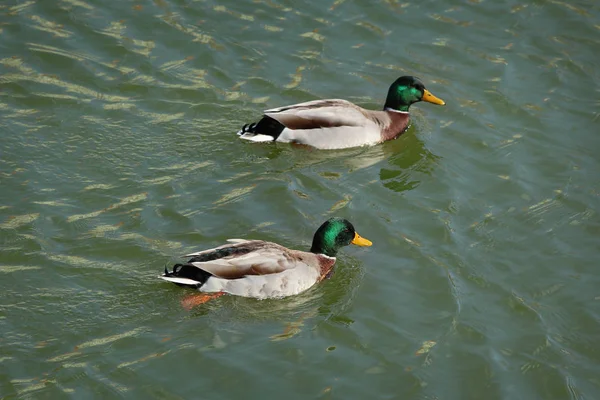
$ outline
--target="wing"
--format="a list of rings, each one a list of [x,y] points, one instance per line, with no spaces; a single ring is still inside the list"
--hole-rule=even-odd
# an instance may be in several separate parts
[[[296,267],[296,262],[290,251],[284,247],[274,243],[256,240],[257,241],[239,241],[233,244],[222,245],[216,248],[194,253],[187,255],[192,257],[187,264],[203,270],[217,277],[225,279],[237,279],[249,275],[265,275],[278,273]]]
[[[257,240],[253,241],[244,239],[226,239],[230,244],[221,245],[221,246],[197,252],[187,254],[180,256],[184,258],[193,257],[206,258],[206,260],[219,258],[229,254],[232,254],[238,252],[247,252],[251,250],[246,246],[242,246],[241,244],[252,242],[256,242],[258,243],[264,241]]]
[[[360,127],[365,125],[369,121],[363,109],[348,101],[339,99],[329,99],[327,100],[318,100],[277,108],[264,111],[264,114],[276,120],[289,129],[297,130],[300,129],[311,129],[350,126]]]

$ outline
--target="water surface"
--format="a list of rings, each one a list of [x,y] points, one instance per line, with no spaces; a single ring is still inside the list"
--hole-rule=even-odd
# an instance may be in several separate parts
[[[186,398],[487,399],[600,399],[600,326],[599,259],[600,220],[599,103],[600,6],[594,1],[430,1],[416,2],[335,0],[327,2],[259,1],[7,1],[0,5],[0,331],[1,399],[66,398],[182,399]],[[293,248],[308,248],[314,229],[333,215],[348,218],[374,247],[343,249],[333,277],[298,297],[269,301],[224,297],[188,312],[179,305],[187,291],[156,279],[159,272],[183,253],[218,245],[230,236],[271,240]],[[389,85],[401,74],[418,75],[446,107],[420,103],[411,109],[414,125],[399,139],[374,147],[325,152],[274,144],[255,145],[238,140],[233,133],[267,108],[320,98],[346,98],[368,108],[381,108]]]

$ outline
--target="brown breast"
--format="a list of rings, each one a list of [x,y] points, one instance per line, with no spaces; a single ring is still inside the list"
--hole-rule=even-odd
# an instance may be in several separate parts
[[[389,111],[384,111],[387,117],[386,124],[382,126],[382,141],[385,141],[393,139],[397,137],[401,134],[408,128],[409,124],[410,118],[408,113]]]
[[[333,258],[325,257],[318,255],[319,262],[321,269],[321,273],[320,275],[319,282],[328,277],[328,276],[332,270],[336,260],[337,259]]]

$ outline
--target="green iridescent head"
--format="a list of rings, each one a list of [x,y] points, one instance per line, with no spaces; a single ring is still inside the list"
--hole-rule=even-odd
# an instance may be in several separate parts
[[[314,236],[312,246],[310,252],[318,254],[324,254],[330,257],[336,257],[339,248],[350,244],[354,244],[360,246],[371,246],[372,242],[358,235],[350,222],[342,218],[331,218],[322,224],[316,232]]]
[[[445,102],[432,94],[426,89],[424,85],[418,78],[411,76],[402,76],[395,81],[390,87],[388,93],[384,109],[390,109],[400,111],[408,112],[410,105],[420,101],[424,101],[439,105],[445,105]]]

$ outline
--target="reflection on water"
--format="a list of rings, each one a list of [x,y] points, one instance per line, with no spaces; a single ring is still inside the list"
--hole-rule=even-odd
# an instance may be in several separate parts
[[[421,181],[416,178],[423,174],[429,174],[434,166],[440,158],[428,150],[425,146],[424,142],[420,140],[414,131],[414,128],[411,128],[397,140],[398,144],[393,148],[386,146],[392,155],[389,158],[387,168],[381,168],[379,174],[380,179],[385,187],[396,192],[400,192],[416,189]]]

